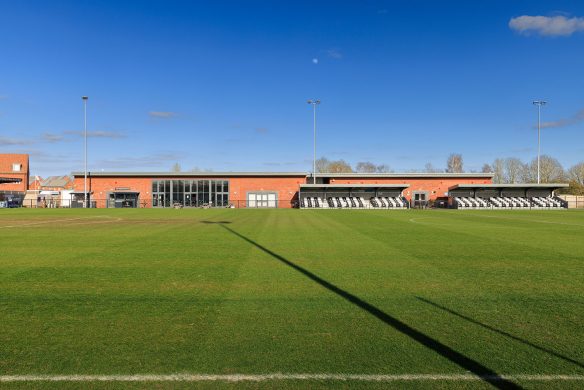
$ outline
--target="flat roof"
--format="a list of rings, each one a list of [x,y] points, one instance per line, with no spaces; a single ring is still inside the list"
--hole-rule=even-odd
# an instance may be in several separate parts
[[[88,177],[151,177],[156,178],[201,177],[209,178],[222,177],[299,177],[303,178],[307,176],[307,172],[88,172]],[[84,177],[84,172],[72,172],[73,177]]]
[[[495,173],[447,173],[445,172],[437,173],[415,172],[409,173],[404,173],[317,173],[315,177],[364,177],[387,178],[493,178]]]
[[[410,186],[410,184],[300,184],[300,189],[325,189],[348,188],[373,188],[402,189],[406,188]]]
[[[449,190],[462,189],[512,189],[521,188],[544,189],[552,189],[565,188],[569,187],[569,184],[563,183],[546,183],[542,184],[532,183],[521,183],[517,184],[459,184],[449,187]]]
[[[95,177],[312,177],[312,173],[308,172],[113,172],[88,172],[88,176]],[[340,178],[480,178],[491,179],[495,175],[492,173],[448,173],[444,172],[438,173],[412,172],[410,173],[316,173],[315,177]],[[79,177],[84,176],[84,172],[72,172],[73,177]]]

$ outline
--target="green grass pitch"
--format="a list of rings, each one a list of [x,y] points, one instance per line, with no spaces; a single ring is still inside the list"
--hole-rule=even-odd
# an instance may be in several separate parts
[[[293,374],[392,375],[480,375],[483,379],[472,381],[458,379],[370,381],[331,379],[280,379],[240,382],[216,381],[176,382],[0,382],[0,388],[51,388],[131,389],[137,388],[385,388],[389,387],[440,388],[558,388],[582,388],[584,380],[521,380],[520,375],[584,376],[584,211],[467,211],[443,210],[415,211],[287,210],[48,210],[0,209],[0,376],[41,375]],[[502,375],[516,375],[513,379],[497,378]]]

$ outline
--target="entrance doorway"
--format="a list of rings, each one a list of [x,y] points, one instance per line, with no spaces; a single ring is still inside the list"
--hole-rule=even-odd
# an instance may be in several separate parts
[[[114,193],[110,193],[108,198],[107,207],[110,208],[136,208],[138,204],[139,193],[135,192],[116,192]]]
[[[248,193],[247,206],[249,208],[274,208],[278,207],[277,204],[277,193],[267,192],[258,192],[256,193]]]
[[[419,192],[413,192],[413,207],[416,208],[423,208],[427,207],[428,201],[428,193],[426,192],[421,191]]]

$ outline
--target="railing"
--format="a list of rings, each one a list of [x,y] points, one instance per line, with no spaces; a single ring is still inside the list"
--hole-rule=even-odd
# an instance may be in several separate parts
[[[213,209],[220,208],[248,209],[269,208],[294,208],[298,207],[298,202],[294,200],[282,201],[275,200],[261,201],[233,200],[219,204],[201,202],[197,203],[171,202],[156,202],[153,204],[152,200],[133,199],[125,200],[101,199],[92,198],[88,203],[88,208],[172,208],[176,209],[189,208]],[[0,205],[6,207],[41,208],[83,208],[84,200],[39,199],[41,200],[25,199],[21,202],[11,204]]]
[[[568,204],[568,208],[571,209],[576,209],[580,208],[580,209],[584,208],[584,196],[572,195],[559,195],[558,197],[562,199]]]

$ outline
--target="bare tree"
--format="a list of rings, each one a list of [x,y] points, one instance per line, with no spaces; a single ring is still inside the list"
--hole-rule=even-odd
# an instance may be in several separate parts
[[[322,157],[316,160],[316,172],[319,173],[324,173],[329,172],[329,166],[331,162],[326,158],[324,157]]]
[[[440,170],[434,167],[432,163],[429,162],[425,164],[425,166],[424,171],[428,173],[436,173],[440,172]]]
[[[541,183],[551,183],[560,182],[565,180],[566,176],[565,172],[562,166],[557,159],[547,155],[542,155],[540,158],[540,179]],[[537,182],[537,158],[534,158],[528,167],[528,178],[530,182]]]
[[[500,184],[505,182],[504,172],[504,168],[505,164],[503,159],[498,158],[496,159],[495,159],[492,165],[492,172],[494,173],[493,182],[497,184]]]
[[[328,172],[331,173],[351,173],[354,171],[348,163],[341,159],[342,160],[334,161],[330,162],[329,166],[328,167]]]
[[[568,171],[568,178],[572,181],[580,185],[580,186],[584,186],[584,161],[579,163],[578,163],[571,167]]]
[[[355,171],[361,173],[372,173],[377,171],[377,169],[376,165],[370,162],[358,162],[356,165]]]
[[[503,163],[504,175],[504,183],[512,184],[529,181],[528,169],[527,165],[517,158],[510,157],[512,158],[506,158]]]
[[[461,154],[457,154],[453,153],[448,157],[447,162],[447,172],[450,173],[462,173],[463,171],[463,158]]]
[[[376,167],[376,172],[381,173],[392,173],[393,171],[389,165],[385,164],[381,164],[377,166]]]
[[[172,172],[181,172],[181,165],[177,162],[173,165],[172,170]]]
[[[484,173],[492,173],[493,171],[493,169],[490,164],[486,163],[482,166],[481,172]]]

